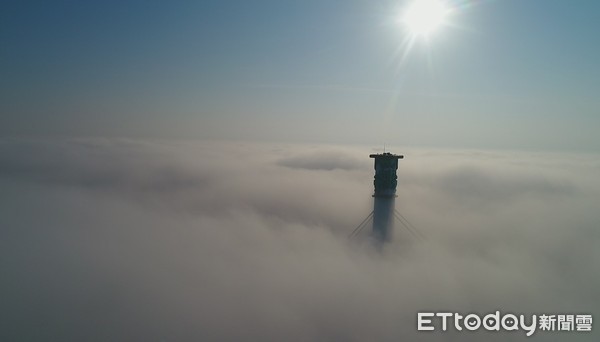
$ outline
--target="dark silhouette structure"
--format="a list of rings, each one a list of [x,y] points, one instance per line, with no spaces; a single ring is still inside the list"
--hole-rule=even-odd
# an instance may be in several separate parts
[[[398,160],[404,158],[403,155],[397,155],[385,152],[380,154],[371,154],[369,158],[374,158],[374,167],[375,171],[374,182],[374,191],[373,228],[372,232],[374,237],[379,241],[384,242],[390,240],[393,224],[395,212],[395,204],[397,181]]]

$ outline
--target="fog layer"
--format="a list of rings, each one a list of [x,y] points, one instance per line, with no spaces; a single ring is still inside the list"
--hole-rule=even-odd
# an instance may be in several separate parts
[[[396,207],[426,239],[418,240],[397,223],[393,241],[380,250],[370,245],[367,228],[352,241],[346,237],[372,209],[372,149],[358,146],[325,146],[195,142],[161,142],[85,139],[64,141],[1,140],[0,145],[0,341],[197,341],[201,340],[294,341],[526,340],[524,332],[499,333],[416,332],[416,312],[439,311],[485,314],[496,310],[521,314],[600,314],[600,230],[600,159],[595,155],[552,154],[492,151],[392,149],[407,156],[400,163]],[[550,333],[537,331],[534,340],[597,340],[597,333]]]

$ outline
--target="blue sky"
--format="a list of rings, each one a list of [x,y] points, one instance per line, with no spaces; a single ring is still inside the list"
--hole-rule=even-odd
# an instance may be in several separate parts
[[[600,5],[595,1],[545,1],[539,0],[447,1],[455,10],[449,19],[451,26],[443,27],[427,40],[418,39],[403,60],[398,53],[408,33],[394,21],[409,1],[307,1],[3,1],[0,17],[0,135],[5,136],[109,136],[144,138],[226,139],[415,145],[485,148],[599,150],[600,104],[600,43]]]

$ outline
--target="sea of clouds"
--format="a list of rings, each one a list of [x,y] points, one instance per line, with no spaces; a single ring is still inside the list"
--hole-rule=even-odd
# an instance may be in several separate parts
[[[588,313],[600,318],[600,157],[593,154],[395,148],[391,151],[406,155],[400,162],[397,208],[426,239],[417,239],[398,224],[392,241],[379,250],[370,243],[368,228],[351,241],[347,235],[372,211],[373,149],[362,146],[306,145],[184,141],[140,141],[115,139],[24,140],[0,139],[0,341],[413,341],[598,340],[597,329],[590,333],[538,333],[528,339],[522,331],[506,333],[472,332],[417,332],[417,312],[442,311],[485,314],[497,310],[519,314]]]

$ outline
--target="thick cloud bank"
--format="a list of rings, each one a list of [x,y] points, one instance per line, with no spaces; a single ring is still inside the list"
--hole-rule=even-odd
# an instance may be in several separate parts
[[[506,333],[468,332],[416,332],[416,312],[434,310],[484,314],[498,310],[505,313],[590,313],[600,318],[600,229],[600,159],[595,155],[566,155],[473,151],[397,150],[407,156],[400,163],[397,208],[426,238],[422,242],[397,225],[393,241],[381,250],[371,247],[366,230],[354,241],[346,237],[371,210],[372,170],[371,150],[359,147],[189,142],[147,142],[114,140],[30,141],[6,140],[0,142],[0,340],[5,341],[314,341],[527,340],[523,331]],[[533,340],[598,340],[596,329],[591,333],[535,333]]]

